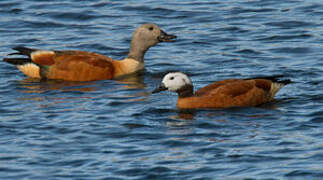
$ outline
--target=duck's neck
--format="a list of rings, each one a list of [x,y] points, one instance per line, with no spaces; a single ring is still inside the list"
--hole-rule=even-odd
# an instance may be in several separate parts
[[[185,86],[177,91],[176,92],[178,93],[178,97],[181,98],[190,97],[194,95],[193,86],[194,85],[185,85]]]
[[[139,62],[144,62],[144,56],[146,52],[149,48],[150,47],[146,47],[139,43],[136,43],[136,41],[134,38],[131,42],[129,54],[128,54],[127,58],[133,59]]]
[[[115,73],[115,77],[128,74],[134,73],[139,71],[143,69],[144,69],[144,62],[142,62],[135,60],[132,58],[125,58],[124,60],[118,61],[114,61]]]

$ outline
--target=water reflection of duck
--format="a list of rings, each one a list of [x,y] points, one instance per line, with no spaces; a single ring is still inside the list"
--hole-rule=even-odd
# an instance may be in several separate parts
[[[150,47],[154,46],[160,42],[173,42],[176,36],[167,34],[156,25],[152,24],[144,24],[135,30],[131,41],[129,54],[124,60],[118,61],[103,55],[95,53],[82,51],[64,51],[44,50],[40,50],[23,47],[18,47],[12,48],[18,52],[8,55],[19,55],[28,56],[25,58],[4,58],[4,61],[16,65],[19,70],[29,77],[45,79],[55,79],[71,81],[87,81],[113,79],[123,75],[133,73],[142,70],[144,67],[144,56],[146,52]]]
[[[83,92],[88,92],[95,91],[96,89],[93,82],[72,82],[68,81],[50,80],[43,81],[39,79],[33,78],[26,78],[17,82],[24,88],[23,92],[26,93],[43,93],[49,90],[58,90],[66,92],[72,91]]]
[[[119,79],[115,81],[105,81],[77,82],[57,80],[48,80],[44,81],[40,79],[32,78],[27,78],[23,80],[17,82],[20,87],[19,90],[27,95],[22,97],[17,98],[22,101],[41,101],[45,100],[46,103],[50,99],[52,104],[59,103],[67,103],[72,100],[74,101],[78,99],[88,100],[95,99],[119,99],[115,101],[121,100],[121,102],[131,102],[146,101],[150,93],[142,91],[136,89],[142,89],[146,86],[143,81],[144,77],[140,75],[135,74],[130,76]],[[62,92],[59,96],[55,95],[58,93],[46,93],[54,91],[58,92]],[[109,91],[105,91],[105,87],[107,83],[109,87]],[[126,93],[121,93],[119,92],[125,90]],[[92,92],[101,92],[99,93],[89,93]],[[130,90],[134,88],[134,91]]]
[[[100,81],[92,82],[94,81],[84,82],[63,81],[61,80],[48,80],[44,81],[40,79],[34,78],[25,78],[24,80],[18,81],[21,86],[25,89],[23,92],[28,93],[42,93],[49,90],[59,90],[65,92],[90,92],[98,90],[99,88]],[[124,76],[117,79],[114,81],[122,85],[120,86],[116,86],[116,89],[120,87],[126,89],[142,89],[146,86],[144,82],[144,78],[140,73],[136,73],[130,75]]]
[[[276,93],[285,85],[291,82],[290,80],[278,80],[278,78],[273,76],[272,77],[252,79],[234,79],[218,81],[204,87],[200,89],[194,93],[193,88],[192,82],[188,76],[183,73],[179,72],[172,73],[168,73],[163,79],[161,85],[152,92],[155,93],[166,90],[177,92],[178,96],[177,107],[181,109],[213,108],[243,107],[252,106],[257,106],[265,103],[271,101]]]

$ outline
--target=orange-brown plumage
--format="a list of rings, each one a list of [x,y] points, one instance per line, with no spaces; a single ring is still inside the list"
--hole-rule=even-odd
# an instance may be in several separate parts
[[[45,70],[45,74],[46,78],[51,79],[57,79],[73,81],[89,81],[96,80],[111,79],[115,77],[115,73],[116,69],[113,65],[113,60],[110,58],[99,54],[87,52],[79,51],[62,51],[58,53],[55,53],[52,57],[48,56],[53,62],[50,67],[48,71]],[[49,62],[50,60],[46,61]]]
[[[161,42],[172,42],[176,36],[168,35],[157,26],[153,24],[144,24],[135,30],[131,43],[128,57],[122,60],[115,60],[103,55],[95,53],[82,51],[62,51],[40,50],[21,47],[12,48],[18,52],[9,55],[21,55],[28,56],[28,58],[5,58],[4,61],[15,65],[26,75],[34,78],[55,79],[73,81],[87,81],[111,79],[124,75],[133,73],[143,69],[144,67],[144,54],[149,48]]]
[[[289,80],[281,81],[273,81],[266,79],[249,79],[245,80],[237,79],[226,80],[215,82],[204,87],[193,93],[193,86],[190,79],[186,75],[182,73],[176,72],[178,73],[170,73],[166,75],[163,79],[161,87],[153,92],[158,92],[161,90],[168,90],[177,92],[179,95],[177,103],[177,107],[183,109],[210,108],[217,108],[240,107],[257,106],[263,104],[272,100],[276,92],[285,84],[289,83]]]
[[[266,90],[256,86],[256,80],[227,80],[219,83],[217,82],[214,83],[197,91],[192,97],[181,98],[180,96],[178,99],[177,106],[180,108],[207,108],[211,107],[216,108],[223,108],[237,106],[256,106],[267,102],[271,100],[270,89]],[[267,80],[261,80],[266,82],[271,86],[272,82]]]

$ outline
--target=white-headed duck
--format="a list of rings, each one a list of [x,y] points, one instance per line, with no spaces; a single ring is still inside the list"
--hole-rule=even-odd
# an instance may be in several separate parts
[[[253,106],[257,106],[265,103],[271,101],[276,93],[285,85],[291,82],[290,80],[280,80],[276,77],[261,78],[251,79],[233,79],[218,81],[208,85],[198,90],[194,94],[193,90],[193,86],[192,82],[189,77],[185,74],[180,72],[174,72],[165,75],[160,86],[152,92],[155,93],[166,90],[176,92],[178,93],[177,107],[181,109],[189,109],[212,108],[244,107]]]

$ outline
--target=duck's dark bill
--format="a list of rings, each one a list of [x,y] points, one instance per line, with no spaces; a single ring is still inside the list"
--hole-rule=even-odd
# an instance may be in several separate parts
[[[161,42],[174,42],[177,37],[178,36],[168,34],[163,31],[162,30],[160,36],[158,36],[158,40]]]
[[[163,83],[161,85],[151,92],[153,93],[157,93],[162,91],[166,91],[167,89]]]

